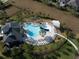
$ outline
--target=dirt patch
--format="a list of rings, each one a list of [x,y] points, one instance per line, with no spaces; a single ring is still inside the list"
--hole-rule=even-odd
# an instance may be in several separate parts
[[[62,22],[66,23],[68,27],[72,29],[75,33],[79,33],[79,18],[77,18],[74,16],[73,16],[68,12],[63,11],[59,10],[58,9],[54,7],[50,7],[44,4],[36,2],[37,1],[29,0],[13,0],[15,2],[12,3],[12,0],[10,0],[9,2],[15,6],[17,6],[23,9],[28,9],[28,8],[34,12],[35,13],[39,13],[39,12],[43,13],[47,15],[49,15],[49,17],[58,19],[59,20]]]

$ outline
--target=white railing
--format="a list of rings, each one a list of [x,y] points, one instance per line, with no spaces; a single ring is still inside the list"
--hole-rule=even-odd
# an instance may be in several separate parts
[[[74,47],[78,54],[79,54],[79,51],[77,46],[70,40],[64,36],[60,34],[57,33],[55,34],[65,39]]]

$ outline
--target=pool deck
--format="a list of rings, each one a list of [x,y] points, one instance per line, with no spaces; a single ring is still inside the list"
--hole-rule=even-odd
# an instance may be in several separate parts
[[[48,23],[51,27],[50,29],[52,30],[45,33],[47,34],[43,35],[45,36],[39,35],[37,37],[29,39],[29,38],[30,37],[26,38],[26,43],[34,45],[39,45],[37,46],[42,45],[43,45],[47,44],[51,42],[55,39],[55,35],[56,29],[53,25],[54,24]]]

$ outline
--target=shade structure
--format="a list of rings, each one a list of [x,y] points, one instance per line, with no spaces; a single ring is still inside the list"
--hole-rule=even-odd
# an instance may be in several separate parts
[[[52,23],[56,28],[60,28],[60,22],[57,20],[53,20]]]

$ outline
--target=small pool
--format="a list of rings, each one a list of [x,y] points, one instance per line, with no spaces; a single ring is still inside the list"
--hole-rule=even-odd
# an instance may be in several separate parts
[[[37,46],[42,45],[49,44],[49,43],[53,41],[51,40],[54,40],[56,36],[55,35],[55,27],[50,25],[50,24],[47,23],[47,24],[34,23],[30,22],[32,23],[24,23],[23,27],[26,32],[25,34],[27,35],[26,40],[25,39],[26,43],[34,45],[39,45]]]
[[[25,29],[27,33],[31,38],[35,39],[35,37],[36,37],[41,34],[39,34],[40,30],[41,30],[39,25],[38,24],[28,23],[29,24],[25,23],[23,28]]]

